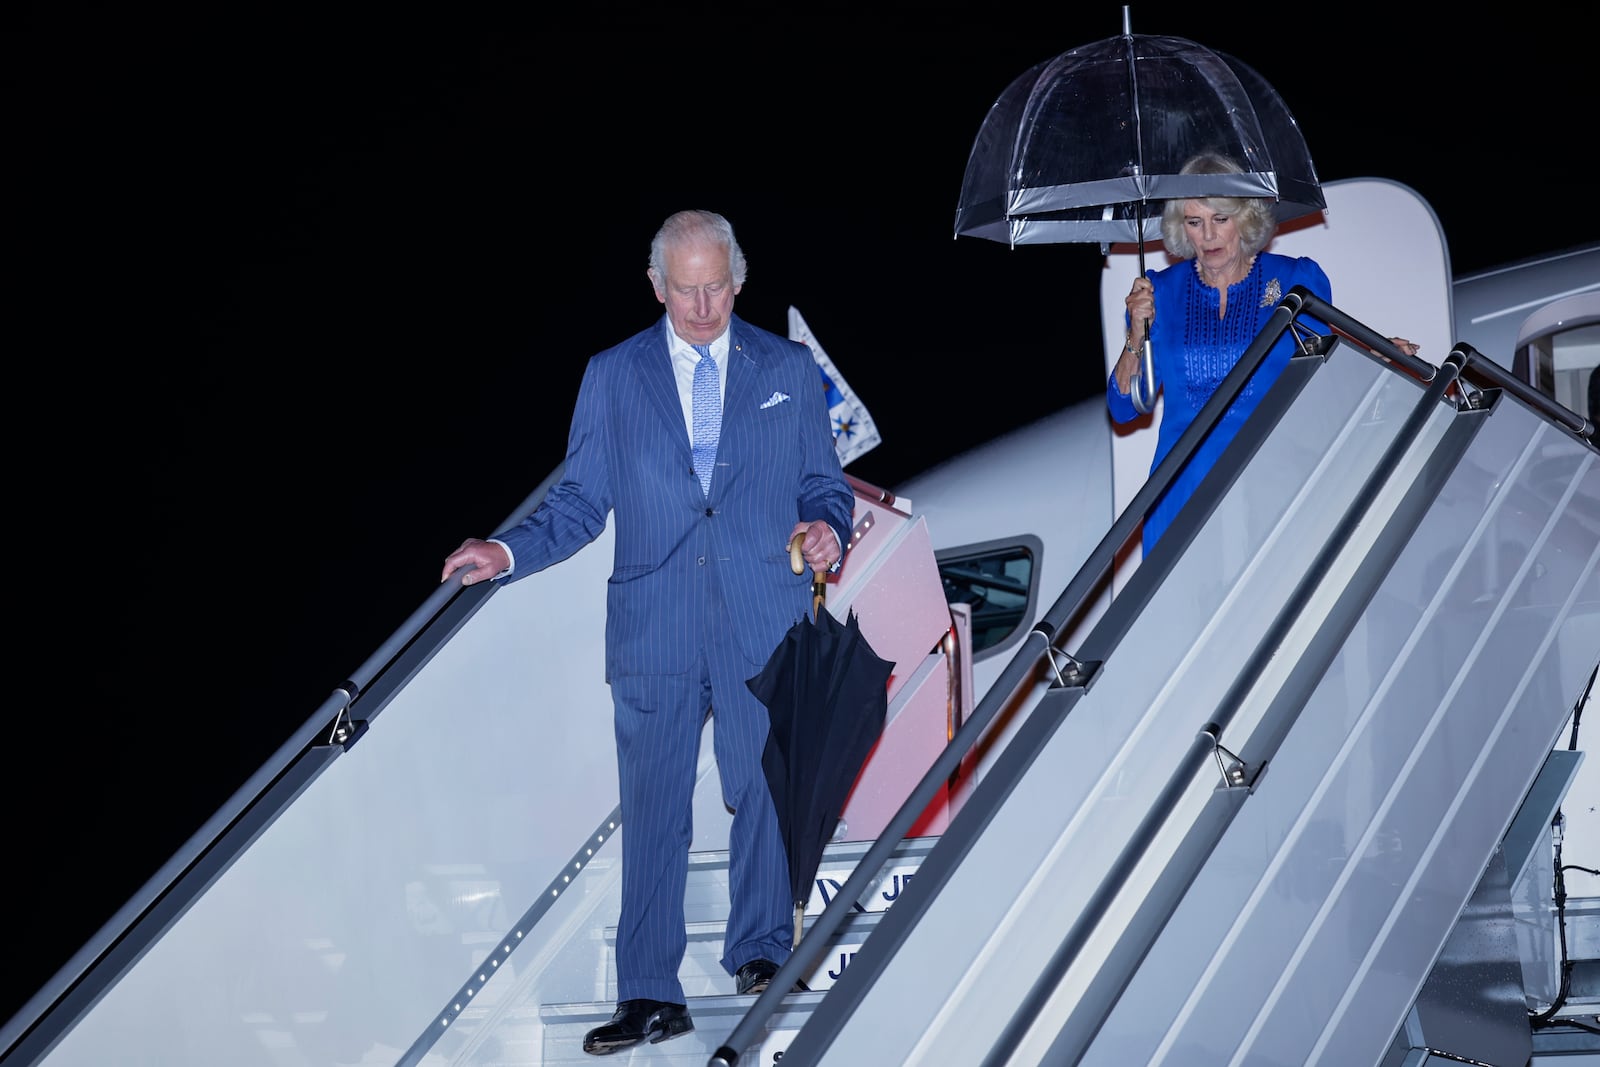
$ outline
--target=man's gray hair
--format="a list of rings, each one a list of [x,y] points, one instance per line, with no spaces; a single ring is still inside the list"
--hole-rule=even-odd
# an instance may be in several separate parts
[[[650,275],[664,285],[667,277],[665,260],[667,247],[699,242],[713,243],[728,250],[733,286],[742,288],[746,275],[746,258],[735,236],[731,223],[720,214],[701,210],[685,210],[668,217],[652,240],[649,261]]]

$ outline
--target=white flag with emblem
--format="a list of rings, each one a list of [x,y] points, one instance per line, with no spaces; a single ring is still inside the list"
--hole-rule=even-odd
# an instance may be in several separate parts
[[[807,345],[811,350],[818,367],[841,465],[846,465],[882,441],[868,411],[838,372],[796,309],[792,305],[788,310],[788,326],[789,338]]]

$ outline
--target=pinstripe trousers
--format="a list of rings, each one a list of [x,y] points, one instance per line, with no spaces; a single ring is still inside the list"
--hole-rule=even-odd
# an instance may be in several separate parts
[[[701,651],[693,671],[677,675],[623,675],[611,678],[622,817],[622,892],[617,945],[618,1000],[645,998],[673,1003],[685,1001],[678,972],[687,947],[684,906],[698,750],[706,715],[711,714],[714,751],[725,803],[734,812],[729,837],[729,913],[721,965],[731,974],[751,959],[764,958],[781,965],[792,952],[793,916],[787,861],[770,792],[760,764],[769,729],[769,713],[746,684],[765,664],[751,662],[738,646],[719,593],[713,592],[701,623]]]

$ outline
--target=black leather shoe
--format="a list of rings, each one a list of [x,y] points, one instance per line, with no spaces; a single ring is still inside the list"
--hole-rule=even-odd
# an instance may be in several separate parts
[[[619,1002],[610,1022],[589,1031],[584,1038],[583,1049],[588,1054],[605,1055],[640,1043],[648,1038],[652,1044],[693,1031],[693,1024],[685,1005],[646,999],[632,999]]]
[[[736,982],[736,992],[741,995],[748,994],[759,994],[765,991],[778,970],[778,965],[764,958],[758,958],[749,961],[739,967],[735,974]]]

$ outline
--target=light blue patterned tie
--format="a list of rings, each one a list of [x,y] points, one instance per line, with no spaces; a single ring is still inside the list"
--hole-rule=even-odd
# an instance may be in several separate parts
[[[717,367],[710,354],[710,345],[692,345],[701,357],[695,368],[692,395],[692,450],[693,464],[702,485],[703,492],[708,496],[720,433],[721,419],[721,398]]]

